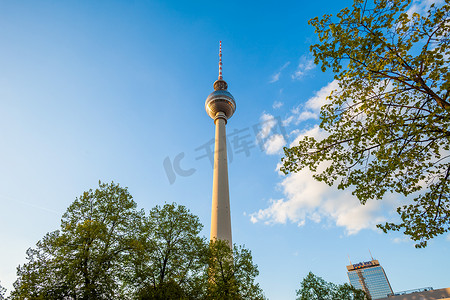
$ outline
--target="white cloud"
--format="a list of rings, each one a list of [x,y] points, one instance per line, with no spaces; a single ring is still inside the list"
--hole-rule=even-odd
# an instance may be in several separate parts
[[[315,95],[306,102],[305,107],[307,109],[312,110],[315,112],[319,112],[322,106],[326,104],[327,102],[327,98],[331,93],[333,91],[338,89],[339,87],[338,82],[337,80],[333,80],[325,86],[315,93]]]
[[[301,131],[299,130],[301,129],[296,129],[292,130],[289,134],[289,136],[298,136]]]
[[[260,118],[262,125],[261,129],[257,136],[258,136],[258,139],[264,139],[268,137],[271,132],[272,128],[276,126],[277,121],[275,120],[274,116],[266,113],[263,113],[263,114]]]
[[[408,16],[411,17],[413,13],[417,13],[421,15],[425,14],[429,9],[432,4],[439,5],[443,4],[445,2],[442,0],[415,0],[410,7],[407,12]]]
[[[300,122],[312,119],[316,120],[319,119],[320,111],[321,107],[327,103],[327,98],[333,91],[338,90],[339,86],[337,80],[333,80],[323,87],[318,91],[303,105],[299,105],[291,109],[291,115],[283,121],[283,126],[288,126],[293,122],[298,125]]]
[[[297,115],[300,113],[302,108],[300,104],[299,106],[292,108],[291,111],[292,114]]]
[[[318,91],[307,101],[303,107],[299,106],[293,109],[292,112],[296,117],[296,124],[311,119],[318,119],[320,114],[321,107],[327,103],[327,98],[331,93],[333,91],[339,88],[337,79],[323,87]]]
[[[309,119],[318,119],[319,116],[318,113],[309,111],[305,111],[301,112],[297,119],[298,122],[305,121]]]
[[[381,201],[370,201],[365,205],[361,205],[358,200],[347,191],[341,191],[313,179],[311,173],[305,169],[297,173],[293,173],[286,177],[280,184],[285,197],[277,200],[270,200],[269,206],[249,215],[253,223],[260,222],[267,224],[274,224],[279,223],[284,224],[288,222],[303,226],[308,219],[318,224],[325,220],[330,220],[338,226],[344,227],[347,234],[355,234],[361,230],[366,229],[375,229],[375,225],[386,220],[381,213]]]
[[[275,109],[277,109],[283,106],[283,103],[278,101],[276,101],[274,102],[272,107]]]
[[[284,70],[286,67],[290,65],[290,61],[287,62],[282,66],[280,70]]]
[[[307,73],[315,68],[314,60],[312,56],[310,55],[303,55],[300,57],[300,61],[296,71],[290,77],[294,80],[299,80],[303,78]]]
[[[408,242],[411,240],[407,237],[405,236],[403,237],[397,237],[392,239],[393,242],[397,244]]]
[[[275,134],[271,136],[270,136],[264,145],[265,151],[268,155],[275,154],[279,154],[283,147],[285,146],[286,142],[285,138],[280,134]]]
[[[361,205],[359,201],[348,190],[344,191],[340,190],[333,186],[331,187],[322,182],[316,181],[309,170],[303,170],[297,173],[292,173],[285,177],[279,185],[283,194],[281,199],[271,199],[267,207],[250,214],[249,215],[252,223],[263,222],[264,224],[293,223],[299,226],[305,225],[308,220],[317,223],[330,221],[336,225],[344,228],[346,233],[350,235],[355,234],[361,230],[366,229],[375,229],[375,225],[384,222],[386,219],[383,214],[383,205],[389,207],[391,211],[395,204],[394,198],[386,201],[368,201],[365,205]],[[296,137],[290,146],[297,145],[299,140],[306,136],[313,136],[318,139],[324,139],[328,134],[322,130],[317,125],[312,128],[298,133]],[[326,167],[327,163],[325,161],[318,169]],[[281,163],[277,165],[277,170],[281,165]]]
[[[280,77],[281,73],[280,71],[278,72],[273,75],[272,76],[271,81],[270,79],[269,83],[273,83],[278,81]]]
[[[294,116],[289,116],[289,117],[282,121],[282,125],[285,127],[289,125],[290,125],[290,123],[294,120]]]
[[[318,125],[315,125],[315,126],[309,129],[299,132],[298,130],[294,130],[293,133],[297,135],[296,137],[291,143],[289,147],[297,146],[300,140],[301,140],[306,136],[310,136],[314,137],[319,140],[321,140],[327,137],[328,133],[324,130],[320,129]]]
[[[287,62],[273,75],[272,76],[270,81],[269,82],[269,83],[273,83],[279,81],[282,71],[288,66],[289,66],[290,62],[289,61]]]
[[[260,119],[262,125],[260,130],[257,135],[257,143],[264,146],[264,150],[267,154],[271,155],[275,154],[279,154],[282,149],[286,144],[287,142],[285,138],[282,133],[276,133],[272,132],[277,125],[280,120],[275,119],[273,115],[265,113],[264,112]]]

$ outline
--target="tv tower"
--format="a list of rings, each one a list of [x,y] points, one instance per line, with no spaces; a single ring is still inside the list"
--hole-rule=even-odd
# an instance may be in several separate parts
[[[229,193],[227,157],[226,127],[227,121],[234,113],[236,109],[236,104],[234,98],[227,90],[227,84],[222,77],[222,61],[221,42],[220,40],[219,53],[219,74],[218,79],[213,83],[214,91],[207,98],[205,104],[205,109],[208,115],[214,120],[215,128],[215,143],[214,160],[213,183],[212,199],[211,220],[211,227],[210,240],[223,240],[228,242],[230,247],[232,247],[232,238]]]

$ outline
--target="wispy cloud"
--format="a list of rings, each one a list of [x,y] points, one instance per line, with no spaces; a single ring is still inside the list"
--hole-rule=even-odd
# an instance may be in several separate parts
[[[300,58],[299,64],[296,70],[290,77],[294,80],[299,80],[303,78],[307,73],[315,68],[314,60],[312,56],[310,55],[302,55]]]
[[[282,121],[282,124],[284,127],[289,126],[294,119],[294,116],[292,115],[288,117]]]
[[[432,4],[439,5],[443,4],[445,2],[442,0],[415,0],[410,7],[407,12],[407,13],[410,17],[414,14],[412,13],[417,13],[422,15],[427,12]]]
[[[404,237],[397,237],[392,239],[393,242],[397,244],[409,242],[412,241],[406,236],[402,236]]]
[[[279,129],[277,133],[274,129],[276,128],[280,129],[282,125],[280,118],[276,119],[273,115],[265,113],[260,118],[262,126],[260,130],[257,135],[257,141],[263,148],[266,154],[271,155],[275,154],[279,154],[287,142],[282,131]]]
[[[262,222],[266,224],[288,223],[293,223],[299,226],[303,226],[308,220],[317,223],[330,220],[338,226],[344,227],[347,234],[354,234],[364,229],[375,229],[376,224],[384,222],[385,218],[382,213],[382,205],[381,201],[370,201],[365,205],[361,205],[356,197],[352,196],[350,191],[342,191],[315,180],[309,170],[303,170],[297,173],[292,173],[286,177],[279,185],[283,194],[283,198],[270,200],[267,208],[263,208],[249,215],[252,223]],[[317,126],[312,129],[304,132],[299,135],[296,140],[300,139],[304,136],[314,136],[318,138],[325,135]]]
[[[303,121],[310,119],[318,119],[319,117],[321,107],[326,104],[327,98],[331,93],[333,91],[338,89],[338,81],[334,80],[322,88],[314,94],[314,96],[307,101],[302,111],[297,111],[298,115],[297,119],[297,123]]]
[[[271,132],[272,128],[275,127],[275,126],[277,122],[274,117],[273,115],[265,113],[264,112],[260,118],[260,120],[262,124],[261,130],[259,131],[257,135],[258,139],[264,139],[268,137]]]
[[[62,213],[53,209],[43,206],[20,200],[13,197],[8,196],[4,195],[0,195],[0,199],[7,200],[5,201],[11,202],[15,202],[32,208],[37,209],[55,214],[60,215],[62,215]]]
[[[272,76],[271,81],[270,79],[269,83],[273,83],[279,81],[279,80],[281,73],[280,71],[278,72],[273,75]]]
[[[283,103],[278,101],[275,101],[272,106],[274,109],[277,109],[282,107],[283,105]]]
[[[277,154],[281,152],[282,148],[286,145],[286,141],[283,135],[279,134],[275,134],[271,136],[270,136],[264,144],[266,153],[270,155]]]
[[[272,75],[271,80],[270,79],[269,83],[273,83],[279,81],[282,71],[288,66],[291,64],[290,63],[289,61],[285,63],[276,73]]]
[[[297,120],[299,121],[297,122],[305,121],[311,119],[318,119],[318,113],[309,111],[304,111],[300,113]]]
[[[286,126],[294,122],[294,124],[298,124],[301,122],[312,119],[319,120],[320,111],[321,107],[327,103],[327,98],[331,93],[333,91],[339,89],[338,81],[334,80],[323,87],[312,96],[304,105],[300,105],[290,110],[292,114],[285,119],[283,124]]]

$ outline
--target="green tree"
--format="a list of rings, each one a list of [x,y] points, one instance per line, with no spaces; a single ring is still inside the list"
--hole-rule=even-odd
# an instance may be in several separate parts
[[[0,300],[2,300],[6,299],[5,296],[6,290],[0,283]]]
[[[232,250],[226,241],[218,240],[210,243],[208,257],[208,266],[207,275],[208,273],[207,286],[208,289],[206,299],[265,299],[262,290],[259,285],[255,280],[259,273],[257,265],[253,264],[250,250],[247,249],[242,246],[238,247],[235,244]]]
[[[60,235],[59,231],[47,233],[36,245],[36,248],[31,248],[27,250],[27,263],[17,268],[17,274],[18,278],[14,284],[15,290],[12,291],[11,296],[12,299],[70,299],[74,297],[75,293],[75,286],[70,284],[70,281],[65,278],[65,274],[69,271],[62,259],[57,259],[57,254]]]
[[[320,128],[327,133],[327,137],[321,140],[306,136],[297,146],[285,149],[282,172],[297,172],[305,167],[316,173],[313,178],[331,185],[337,182],[339,189],[351,188],[362,204],[369,200],[380,199],[389,191],[414,200],[398,207],[399,222],[377,225],[384,231],[402,231],[417,243],[415,247],[425,247],[429,239],[449,231],[450,219],[450,131],[450,105],[449,101],[450,87],[449,59],[450,55],[449,38],[450,23],[449,18],[450,11],[449,0],[439,6],[433,4],[424,15],[411,11],[411,0],[376,0],[372,3],[364,0],[355,0],[352,8],[342,9],[335,19],[330,15],[312,19],[309,23],[314,26],[320,42],[311,46],[316,64],[321,64],[322,70],[331,69],[340,87],[331,93],[321,111]],[[318,168],[324,161],[323,168]]]
[[[300,289],[296,291],[297,296],[297,300],[333,300],[337,299],[342,300],[365,300],[365,294],[362,290],[358,290],[354,288],[350,285],[346,283],[341,285],[337,285],[333,283],[325,281],[324,279],[315,275],[310,271],[307,276],[302,280]]]
[[[18,267],[18,278],[14,285],[15,289],[11,294],[11,299],[120,299],[125,297],[126,288],[123,278],[123,270],[126,269],[126,264],[129,251],[135,248],[136,233],[143,213],[136,210],[136,204],[127,190],[114,183],[109,184],[99,183],[99,188],[94,191],[90,190],[78,198],[71,204],[62,218],[60,230],[49,233],[37,243],[36,248],[27,250],[27,263]]]
[[[202,280],[206,262],[206,241],[199,236],[202,226],[198,217],[189,212],[185,206],[174,204],[166,204],[162,207],[158,206],[150,210],[149,216],[143,220],[139,238],[139,245],[132,255],[134,281],[137,282],[138,298],[143,299],[198,299],[205,292]]]
[[[127,190],[114,183],[109,184],[99,183],[99,188],[94,191],[90,190],[74,201],[69,207],[62,218],[60,229],[46,234],[34,247],[27,250],[27,262],[17,268],[17,277],[10,299],[57,300],[92,299],[263,299],[259,285],[254,283],[254,279],[258,274],[257,267],[252,263],[250,251],[242,247],[234,249],[234,255],[228,245],[217,243],[210,247],[205,238],[199,236],[202,226],[198,217],[194,215],[185,207],[174,203],[157,206],[150,210],[148,215],[136,209],[136,204]],[[211,261],[220,262],[222,269],[214,273],[218,276],[210,276]],[[0,286],[0,298],[3,292]]]

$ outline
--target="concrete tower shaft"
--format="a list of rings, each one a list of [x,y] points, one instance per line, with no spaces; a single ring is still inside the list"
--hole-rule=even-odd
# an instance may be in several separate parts
[[[226,118],[224,112],[218,112],[214,122],[215,124],[215,145],[214,162],[213,185],[212,198],[211,221],[211,228],[210,239],[213,240],[218,239],[228,241],[229,245],[232,245],[231,217],[230,212],[229,187],[228,176],[226,138]]]

